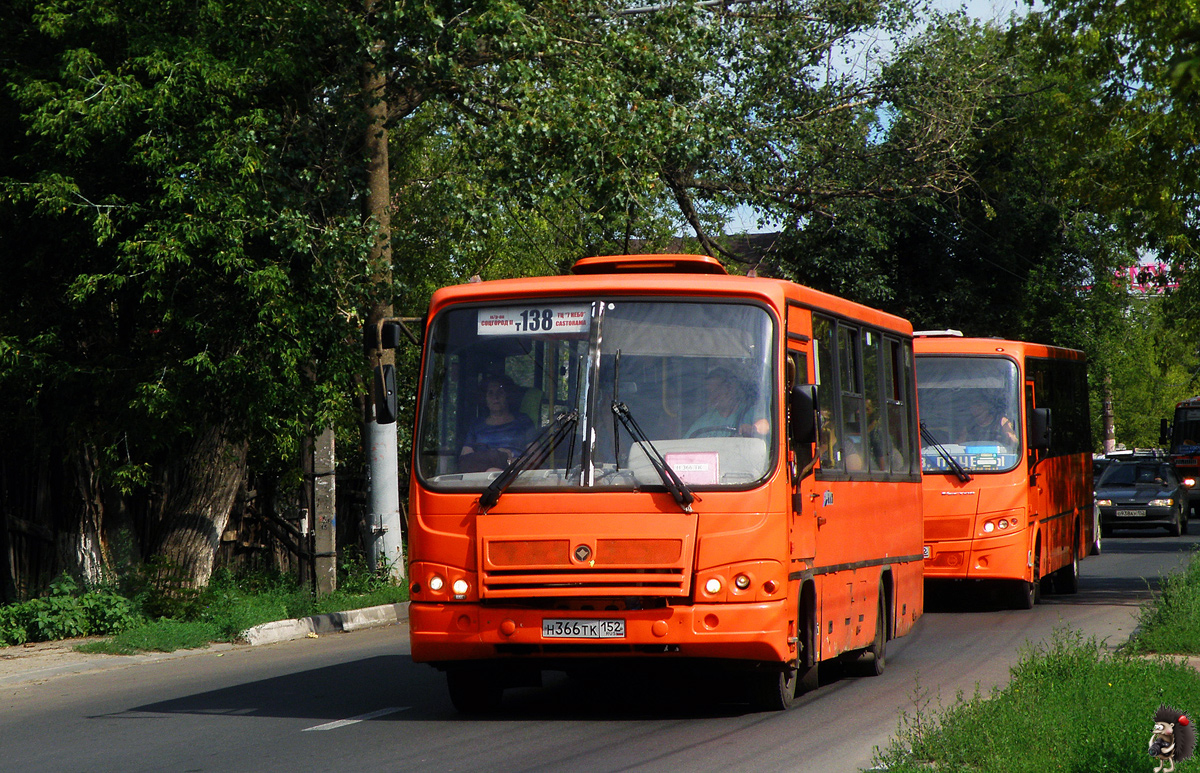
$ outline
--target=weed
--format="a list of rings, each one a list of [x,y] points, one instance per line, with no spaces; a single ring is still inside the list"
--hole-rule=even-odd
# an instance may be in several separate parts
[[[1172,573],[1163,578],[1160,593],[1140,611],[1138,629],[1128,645],[1132,652],[1147,653],[1200,654],[1200,552],[1193,552],[1188,564],[1180,571]]]

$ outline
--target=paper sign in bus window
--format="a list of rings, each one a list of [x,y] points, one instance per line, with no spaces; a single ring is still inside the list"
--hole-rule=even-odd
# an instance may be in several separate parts
[[[719,468],[719,452],[666,453],[666,462],[686,485],[714,485],[718,483],[720,475]]]
[[[480,309],[477,314],[477,335],[557,335],[587,333],[590,326],[590,306],[586,304],[554,304],[550,305],[532,305],[525,307],[497,307]]]

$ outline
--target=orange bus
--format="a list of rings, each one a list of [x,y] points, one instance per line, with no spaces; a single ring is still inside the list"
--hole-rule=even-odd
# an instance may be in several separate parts
[[[921,494],[910,323],[899,318],[785,281],[729,275],[715,259],[681,254],[581,258],[570,275],[480,282],[440,289],[430,301],[423,346],[409,509],[412,658],[444,670],[453,704],[464,713],[493,710],[507,687],[539,685],[543,671],[692,663],[734,670],[758,707],[783,710],[815,682],[820,661],[854,657],[867,672],[883,671],[887,640],[907,633],[923,611]],[[877,440],[879,455],[864,453],[870,436]]]
[[[1191,489],[1200,478],[1200,397],[1193,397],[1177,402],[1172,421],[1162,420],[1161,444],[1167,448],[1170,460],[1185,483]],[[1200,499],[1191,503],[1191,514],[1200,517]]]
[[[924,478],[925,551],[924,572],[926,580],[994,580],[1016,608],[1033,608],[1043,589],[1073,594],[1077,589],[1078,561],[1098,546],[1098,526],[1093,502],[1090,423],[1085,356],[1079,351],[1017,341],[963,337],[954,331],[916,333],[915,345]]]

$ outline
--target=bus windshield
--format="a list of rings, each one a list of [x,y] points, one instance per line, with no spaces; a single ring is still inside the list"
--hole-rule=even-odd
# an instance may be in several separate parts
[[[1194,407],[1181,407],[1176,409],[1173,427],[1172,440],[1172,452],[1178,454],[1200,454],[1200,408]]]
[[[942,446],[968,473],[995,472],[1012,469],[1019,463],[1022,449],[1020,423],[1020,382],[1016,364],[1007,358],[989,357],[951,357],[926,355],[917,357],[918,401],[921,419],[932,439]],[[922,439],[922,470],[926,473],[952,473],[948,463],[929,442]]]
[[[531,299],[520,303],[450,308],[439,313],[430,326],[417,439],[417,475],[432,489],[482,490],[529,445],[559,432],[562,440],[517,475],[508,490],[552,488],[654,488],[664,484],[651,459],[658,454],[690,488],[745,487],[763,479],[772,467],[776,417],[773,318],[762,306],[712,300],[704,303],[614,298],[549,300]],[[618,403],[636,424],[637,438],[613,410]],[[569,415],[572,422],[555,421]]]

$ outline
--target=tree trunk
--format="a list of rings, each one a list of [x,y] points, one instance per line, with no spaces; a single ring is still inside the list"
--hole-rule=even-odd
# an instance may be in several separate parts
[[[159,535],[154,555],[164,561],[172,579],[184,588],[203,588],[210,580],[220,536],[226,528],[238,489],[246,471],[247,443],[229,439],[227,426],[205,427],[192,444],[167,470]]]
[[[98,584],[108,577],[111,564],[103,538],[104,516],[103,493],[100,481],[95,446],[81,439],[76,439],[71,443],[68,453],[68,473],[73,479],[78,497],[73,499],[75,505],[62,507],[65,522],[59,532],[60,550],[64,567],[88,585]]]

